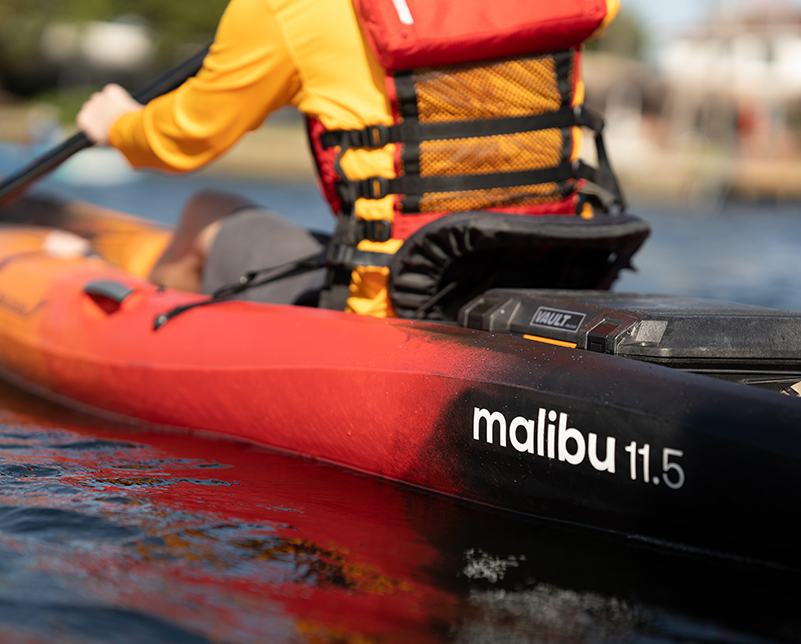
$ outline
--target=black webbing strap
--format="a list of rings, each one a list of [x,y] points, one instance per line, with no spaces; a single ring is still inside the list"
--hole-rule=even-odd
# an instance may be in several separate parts
[[[388,220],[368,221],[358,220],[352,212],[348,214],[339,214],[337,221],[337,225],[325,255],[325,264],[330,267],[343,266],[354,268],[358,266],[388,266],[393,255],[385,253],[362,251],[357,249],[358,243],[366,238],[372,241],[386,241],[391,238],[392,230],[392,222]],[[382,234],[382,239],[373,239],[365,234],[371,229],[375,232],[380,230]]]
[[[318,306],[325,309],[336,310],[344,310],[350,293],[351,271],[357,267],[362,266],[388,267],[394,258],[394,254],[358,250],[356,245],[338,240],[347,239],[347,234],[338,235],[336,231],[326,253],[325,264],[329,269],[326,286],[321,292]],[[344,229],[348,222],[356,220],[353,215],[340,215],[340,220],[347,223],[337,229]]]
[[[353,198],[381,199],[390,194],[413,195],[420,195],[428,193],[453,192],[472,190],[485,190],[497,188],[507,188],[565,181],[572,179],[583,178],[579,172],[583,162],[579,161],[574,163],[565,163],[553,168],[474,175],[438,175],[432,176],[406,175],[392,179],[381,177],[373,177],[368,179],[349,182],[350,191]]]
[[[338,147],[380,148],[391,143],[418,143],[423,141],[507,135],[531,131],[578,126],[586,127],[597,133],[603,130],[604,122],[600,114],[584,106],[578,106],[574,108],[564,108],[554,112],[518,117],[510,117],[491,119],[479,119],[464,121],[421,123],[415,119],[411,119],[397,125],[389,126],[379,124],[359,130],[340,130],[325,132],[320,139],[324,148]]]
[[[599,163],[597,168],[589,165],[580,160],[551,169],[493,174],[489,175],[462,175],[450,177],[402,177],[405,181],[404,187],[420,188],[413,181],[422,181],[424,189],[428,192],[436,192],[521,187],[536,183],[555,182],[559,183],[570,180],[584,180],[593,184],[606,193],[608,203],[617,206],[621,212],[625,211],[626,203],[622,191],[606,154],[602,136],[598,135],[596,139]],[[360,197],[371,198],[373,191],[391,190],[399,185],[380,177],[359,182],[360,186],[355,189],[365,191]],[[406,213],[419,212],[420,203],[424,192],[401,192],[400,210]]]
[[[326,264],[336,266],[345,266],[351,269],[360,266],[385,267],[390,266],[395,254],[358,250],[356,247],[338,243],[332,243],[329,248],[326,258]]]
[[[585,178],[607,192],[609,195],[611,203],[618,206],[620,212],[625,212],[626,208],[626,201],[616,175],[611,166],[605,147],[604,139],[602,133],[597,133],[595,139],[598,162],[598,167],[594,168],[587,166],[588,170],[595,175],[594,178],[584,177]]]
[[[401,115],[405,121],[409,119],[418,120],[419,114],[417,100],[417,89],[415,81],[415,69],[399,71],[393,74],[393,82],[395,86],[395,91]]]
[[[345,267],[342,266],[338,267],[329,267],[325,288],[319,294],[318,308],[332,310],[342,311],[346,308],[347,300],[350,294],[350,283],[352,270]]]
[[[320,293],[318,308],[341,311],[345,309],[350,292],[351,274],[354,268],[371,266],[376,267],[389,267],[394,259],[394,254],[364,251],[359,250],[354,246],[343,243],[332,242],[329,247],[325,262],[329,269],[326,285]]]
[[[386,242],[392,238],[392,221],[388,219],[374,220],[361,220],[356,218],[351,211],[347,213],[339,213],[336,228],[331,238],[335,242],[340,242],[355,245],[364,240],[376,242]]]
[[[476,175],[441,175],[431,176],[407,175],[393,179],[377,177],[347,183],[352,198],[381,199],[390,194],[408,195],[412,197],[430,193],[469,191],[519,187],[553,182],[560,183],[570,180],[584,179],[595,184],[609,193],[614,204],[623,206],[625,202],[616,178],[606,155],[602,137],[595,139],[598,149],[599,167],[595,168],[580,160],[545,169]]]
[[[387,219],[379,220],[358,220],[357,225],[357,234],[361,240],[367,240],[375,242],[385,242],[392,238],[392,221]]]

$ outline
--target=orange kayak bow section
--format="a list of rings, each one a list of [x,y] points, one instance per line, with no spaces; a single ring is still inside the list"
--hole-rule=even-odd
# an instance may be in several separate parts
[[[199,295],[156,288],[141,277],[165,243],[169,232],[141,221],[89,207],[69,206],[39,219],[92,240],[95,256],[81,240],[48,227],[13,224],[0,228],[0,368],[11,381],[71,405],[150,423],[216,432],[491,506],[655,542],[798,567],[793,511],[801,499],[801,401],[777,392],[657,364],[660,359],[629,358],[596,349],[598,338],[614,348],[630,344],[645,352],[659,327],[637,321],[618,339],[609,328],[623,325],[627,319],[606,317],[572,343],[556,337],[556,344],[541,341],[550,324],[562,334],[587,328],[594,305],[535,309],[538,333],[502,332],[400,319],[381,320],[310,308],[228,301],[189,310],[154,331],[154,319],[175,307],[204,299]],[[492,304],[483,300],[465,317],[493,329],[480,312]],[[784,376],[797,367],[784,360]]]

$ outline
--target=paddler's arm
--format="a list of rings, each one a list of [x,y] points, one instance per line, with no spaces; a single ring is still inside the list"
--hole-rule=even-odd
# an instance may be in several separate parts
[[[151,102],[144,109],[130,111],[115,120],[108,133],[109,143],[122,151],[135,167],[149,167],[178,172],[197,169],[219,156],[228,149],[245,133],[258,127],[271,112],[293,102],[301,87],[300,78],[285,45],[279,26],[266,0],[231,0],[221,20],[215,40],[200,72],[176,90]]]

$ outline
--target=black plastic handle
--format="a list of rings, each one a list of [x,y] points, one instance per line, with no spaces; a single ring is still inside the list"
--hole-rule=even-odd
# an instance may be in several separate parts
[[[90,296],[98,296],[106,298],[118,304],[123,304],[121,303],[136,291],[122,283],[110,280],[96,280],[86,284],[83,291]]]

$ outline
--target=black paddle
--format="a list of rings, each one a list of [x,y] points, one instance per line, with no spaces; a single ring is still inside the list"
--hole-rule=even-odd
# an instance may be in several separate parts
[[[83,133],[79,132],[51,150],[38,157],[18,172],[7,178],[0,185],[0,208],[33,182],[54,169],[76,153],[94,144]],[[144,104],[176,88],[199,71],[209,50],[209,45],[189,59],[164,73],[133,95],[138,102]]]

